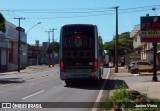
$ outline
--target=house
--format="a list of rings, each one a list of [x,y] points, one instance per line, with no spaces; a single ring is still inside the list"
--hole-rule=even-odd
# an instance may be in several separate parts
[[[130,38],[133,38],[133,43],[134,53],[139,54],[140,54],[139,58],[136,59],[139,60],[144,60],[145,61],[146,60],[152,62],[153,60],[152,47],[152,43],[141,42],[140,37],[140,24],[136,25],[135,25],[133,30],[132,30],[130,34]]]
[[[28,55],[27,57],[28,52],[27,37],[27,36],[24,29],[21,27],[15,27],[17,26],[13,24],[8,21],[6,21],[5,28],[6,28],[6,32],[4,33],[5,32],[0,32],[0,72],[9,71],[17,70],[18,68],[18,36],[19,38],[18,33],[19,35],[18,29],[20,29],[20,45],[21,43],[20,50],[20,67],[22,68],[27,66],[27,61]]]
[[[141,42],[140,37],[140,24],[137,25],[136,24],[130,34],[130,38],[133,38],[133,44],[134,52],[132,53],[139,54],[141,55],[135,60],[141,60],[146,61],[153,62],[153,48],[152,43],[146,42]],[[157,64],[160,64],[160,43],[157,43]],[[135,59],[132,59],[133,62]]]

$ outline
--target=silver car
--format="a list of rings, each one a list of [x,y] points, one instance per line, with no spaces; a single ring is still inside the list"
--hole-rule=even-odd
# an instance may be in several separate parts
[[[151,72],[153,71],[153,65],[151,63],[144,61],[133,61],[135,62],[131,62],[129,66],[129,69],[132,74],[136,74],[142,72],[140,71]]]

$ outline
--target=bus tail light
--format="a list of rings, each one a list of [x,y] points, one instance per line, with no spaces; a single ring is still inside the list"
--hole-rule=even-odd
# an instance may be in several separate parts
[[[94,77],[95,77],[95,74],[92,74],[89,76]]]
[[[64,68],[64,63],[63,59],[60,59],[60,69],[63,70]]]
[[[97,68],[98,64],[98,60],[96,58],[94,61],[94,68]]]
[[[94,65],[93,71],[96,71],[98,67],[98,61],[99,60],[95,59],[94,60],[93,67]]]

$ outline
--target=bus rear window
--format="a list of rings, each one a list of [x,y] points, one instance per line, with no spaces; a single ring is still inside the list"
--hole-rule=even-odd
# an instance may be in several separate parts
[[[62,33],[62,50],[63,50],[62,52],[63,58],[94,58],[95,42],[95,30],[93,25],[65,25],[67,26],[63,26]]]
[[[62,39],[62,46],[64,50],[84,49],[88,48],[86,49],[90,49],[94,48],[94,44],[95,36],[94,38],[95,33],[94,28],[93,26],[83,26],[77,25],[79,26],[72,25],[74,26],[64,26],[63,29],[62,36],[63,34]],[[74,54],[76,55],[76,51]],[[82,52],[81,55],[83,55]]]

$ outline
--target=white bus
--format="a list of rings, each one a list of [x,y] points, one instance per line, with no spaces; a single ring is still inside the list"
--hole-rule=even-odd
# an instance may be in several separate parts
[[[96,25],[86,24],[69,24],[61,27],[60,38],[60,79],[65,81],[66,84],[69,85],[74,81],[78,79],[78,80],[89,79],[89,80],[92,79],[96,81],[99,80],[101,80],[103,75],[103,64],[100,62],[104,59],[102,59],[102,55],[99,50],[99,40],[97,27]]]

